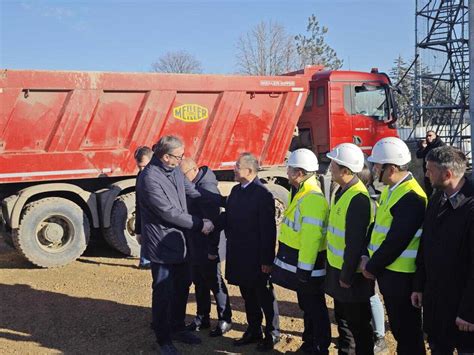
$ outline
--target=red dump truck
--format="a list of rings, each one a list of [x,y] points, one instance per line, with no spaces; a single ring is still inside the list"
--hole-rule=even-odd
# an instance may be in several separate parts
[[[258,155],[262,168],[260,178],[274,194],[280,213],[286,204],[288,183],[284,163],[289,150],[301,147],[312,149],[321,159],[324,173],[325,153],[340,142],[354,142],[368,154],[375,142],[382,137],[397,135],[392,123],[396,120],[396,110],[389,78],[373,69],[370,73],[343,71],[328,71],[318,66],[310,66],[303,70],[280,76],[249,76],[84,72],[0,70],[0,195],[4,233],[24,257],[40,267],[53,267],[67,264],[81,255],[87,246],[91,230],[101,231],[107,241],[124,254],[136,256],[140,251],[134,236],[134,190],[136,169],[133,154],[138,145],[153,145],[162,135],[173,134],[182,137],[186,145],[186,154],[215,171],[224,189],[233,179],[233,164],[240,153],[248,151]],[[323,186],[327,188],[327,179],[323,179]]]

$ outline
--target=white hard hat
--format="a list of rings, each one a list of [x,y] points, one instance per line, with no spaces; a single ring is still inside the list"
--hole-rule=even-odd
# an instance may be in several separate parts
[[[380,139],[373,148],[371,156],[367,160],[374,163],[385,164],[393,164],[399,166],[405,165],[411,161],[411,154],[407,145],[400,139],[396,137],[388,137]]]
[[[288,167],[299,168],[306,170],[308,172],[314,172],[318,170],[319,166],[318,160],[315,154],[309,149],[302,148],[294,151],[290,154],[287,164]]]
[[[338,164],[349,168],[352,172],[357,173],[362,171],[364,166],[364,155],[362,151],[359,147],[354,144],[350,143],[342,143],[335,147],[333,150],[326,154],[328,158],[334,161]]]

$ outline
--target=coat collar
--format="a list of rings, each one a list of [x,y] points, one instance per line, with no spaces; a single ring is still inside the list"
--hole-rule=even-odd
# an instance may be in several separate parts
[[[474,198],[474,186],[472,179],[468,178],[467,177],[463,186],[456,195],[451,198],[447,198],[453,209],[456,209],[462,206],[467,203]],[[443,193],[441,197],[442,198],[446,198],[445,194]]]

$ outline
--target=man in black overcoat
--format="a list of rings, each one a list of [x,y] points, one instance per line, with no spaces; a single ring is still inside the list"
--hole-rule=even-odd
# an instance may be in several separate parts
[[[430,200],[427,209],[417,259],[417,269],[415,281],[415,291],[412,295],[412,304],[417,307],[423,307],[423,324],[433,355],[452,354],[455,348],[461,354],[474,354],[474,182],[464,176],[467,160],[462,152],[452,147],[444,146],[432,150],[427,157],[427,175],[437,190]]]
[[[239,158],[234,169],[235,180],[239,182],[232,190],[227,200],[226,211],[219,222],[225,227],[225,234],[227,239],[226,258],[226,278],[230,284],[238,285],[244,300],[248,326],[242,338],[234,341],[234,346],[240,346],[252,343],[258,342],[257,351],[270,351],[279,339],[279,327],[278,308],[270,278],[271,268],[275,257],[276,235],[275,206],[273,196],[260,181],[257,175],[259,167],[257,158],[249,153],[243,153]],[[261,326],[263,317],[262,312],[265,316],[265,329],[263,338]]]

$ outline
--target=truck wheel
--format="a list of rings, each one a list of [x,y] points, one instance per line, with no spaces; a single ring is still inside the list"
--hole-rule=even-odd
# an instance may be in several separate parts
[[[283,220],[283,215],[285,210],[288,205],[288,193],[290,192],[283,187],[276,184],[270,183],[265,185],[272,194],[275,200],[275,213],[276,225],[280,225]]]
[[[11,247],[14,247],[12,239],[12,234],[11,229],[7,227],[0,217],[0,238],[2,238],[7,245]]]
[[[90,234],[90,227],[88,217],[78,205],[71,201],[63,198],[52,197],[43,199],[27,204],[23,210],[19,228],[13,231],[12,238],[14,245],[19,252],[32,263],[38,266],[47,268],[63,266],[75,260],[83,253],[87,246]]]
[[[117,197],[112,207],[110,227],[105,229],[104,237],[108,243],[112,247],[125,255],[137,257],[140,255],[140,246],[137,241],[135,235],[135,192],[131,192]]]

